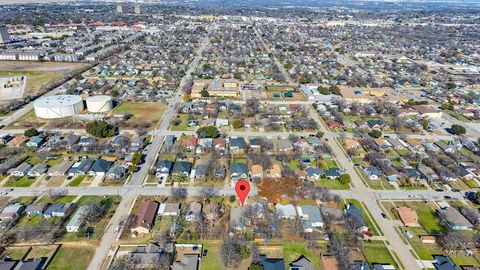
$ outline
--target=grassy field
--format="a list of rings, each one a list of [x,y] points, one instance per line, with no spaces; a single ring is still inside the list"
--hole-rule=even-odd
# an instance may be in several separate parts
[[[78,176],[69,183],[68,186],[75,187],[79,186],[82,182],[87,176],[88,175],[81,175],[79,176]]]
[[[18,178],[14,177],[10,177],[6,183],[5,183],[4,187],[28,187],[33,184],[33,182],[36,180],[33,178],[29,178],[25,176],[24,177]]]
[[[126,102],[115,108],[113,112],[118,114],[123,113],[129,113],[133,115],[127,120],[125,124],[127,128],[138,128],[140,124],[149,125],[149,129],[153,129],[161,118],[166,108],[166,105],[161,103],[155,102]]]
[[[315,252],[307,248],[305,243],[284,243],[283,246],[283,255],[285,260],[285,264],[288,270],[288,268],[290,263],[296,260],[302,255],[303,255],[309,259],[315,269],[318,270],[322,269],[321,264],[320,256],[319,252]]]
[[[346,190],[350,189],[350,186],[348,184],[346,185],[343,184],[339,181],[335,179],[321,179],[317,181],[316,180],[316,185],[326,189],[337,190]]]
[[[221,253],[221,244],[222,243],[218,242],[213,243],[209,242],[210,243],[204,243],[203,249],[208,251],[208,252],[207,256],[203,257],[201,261],[200,262],[200,269],[211,270],[213,270],[222,269],[222,265],[223,265],[220,253]],[[237,269],[242,270],[247,270],[250,265],[250,259],[246,259],[242,261]]]
[[[29,94],[37,92],[41,89],[41,87],[49,83],[60,79],[64,77],[66,73],[64,72],[42,71],[17,70],[8,70],[0,69],[0,76],[21,76],[19,75],[27,76],[27,85],[25,89],[25,94]]]
[[[6,248],[4,252],[0,254],[0,258],[2,258],[9,257],[14,260],[18,260],[23,259],[23,258],[26,254],[28,252],[29,248],[27,247],[23,248]]]
[[[373,242],[364,244],[363,253],[367,261],[371,264],[375,263],[396,265],[393,258],[392,257],[383,242],[379,242],[373,241]]]
[[[81,270],[86,269],[93,255],[95,250],[93,246],[62,246],[59,250],[55,256],[47,269],[50,270]]]
[[[272,91],[290,91],[295,89],[295,87],[294,86],[286,85],[270,85],[266,87],[267,90]]]

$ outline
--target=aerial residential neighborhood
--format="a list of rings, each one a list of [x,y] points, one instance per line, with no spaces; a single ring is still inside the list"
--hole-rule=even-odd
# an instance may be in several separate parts
[[[0,3],[0,190],[0,270],[102,270],[141,269],[212,270],[220,269],[263,270],[469,270],[480,269],[480,8],[478,1],[251,1],[240,0],[176,1],[28,1],[8,0]]]

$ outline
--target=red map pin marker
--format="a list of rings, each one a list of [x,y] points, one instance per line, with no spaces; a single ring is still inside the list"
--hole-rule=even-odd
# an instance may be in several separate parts
[[[240,180],[236,183],[235,188],[236,192],[241,202],[242,206],[244,205],[246,198],[250,190],[250,186],[248,182],[243,180]]]

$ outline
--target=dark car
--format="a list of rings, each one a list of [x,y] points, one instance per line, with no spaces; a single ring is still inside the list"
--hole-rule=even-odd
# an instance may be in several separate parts
[[[381,213],[381,214],[383,218],[387,218],[387,215],[385,213]]]
[[[444,199],[452,199],[452,197],[450,196],[444,196]]]
[[[460,190],[458,189],[452,189],[452,192],[460,192]]]
[[[443,192],[445,190],[441,189],[435,189],[436,192]]]

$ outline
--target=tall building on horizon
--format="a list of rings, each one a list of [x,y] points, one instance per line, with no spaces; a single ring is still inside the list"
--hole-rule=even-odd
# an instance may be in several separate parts
[[[123,6],[121,5],[117,5],[116,9],[117,13],[123,13]]]
[[[0,25],[0,44],[2,45],[8,43],[10,40],[7,30],[5,27],[6,26]]]
[[[141,14],[142,12],[141,7],[138,3],[136,6],[135,4],[134,10],[135,14]]]

